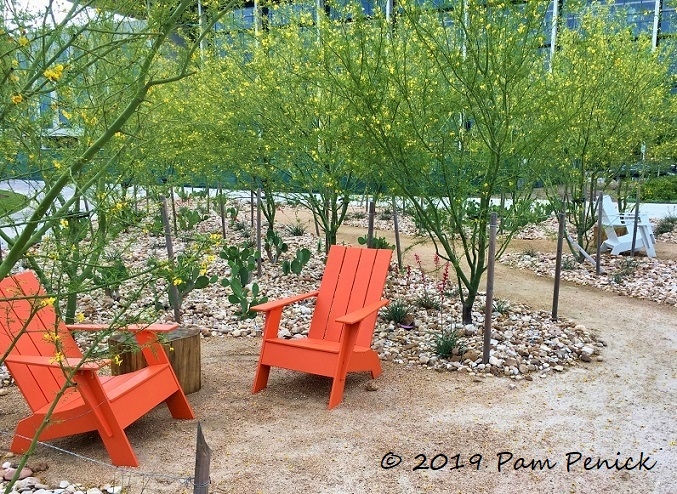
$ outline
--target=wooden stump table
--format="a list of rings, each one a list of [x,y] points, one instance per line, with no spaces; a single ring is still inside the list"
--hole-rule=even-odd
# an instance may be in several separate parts
[[[200,331],[196,328],[180,327],[159,337],[161,342],[181,386],[186,394],[198,391],[201,387],[201,360]],[[134,337],[128,333],[117,333],[109,338],[109,350],[112,358],[111,371],[114,376],[138,370],[147,366],[146,362]],[[119,365],[114,361],[117,354]]]

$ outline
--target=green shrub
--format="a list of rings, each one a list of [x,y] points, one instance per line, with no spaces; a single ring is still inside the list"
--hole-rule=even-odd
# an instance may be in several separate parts
[[[542,203],[538,202],[530,203],[525,201],[520,203],[519,207],[510,206],[503,209],[499,206],[492,206],[489,210],[497,212],[500,219],[500,227],[501,231],[513,231],[530,224],[537,224],[547,219],[553,211],[553,206],[549,203]]]
[[[441,304],[439,300],[428,292],[424,292],[424,294],[416,298],[416,305],[426,310],[430,309],[441,310]]]
[[[458,348],[460,354],[465,353],[465,346],[462,342],[461,336],[454,326],[445,328],[435,337],[434,343],[435,351],[440,357],[446,358],[449,357],[453,354],[454,349]]]
[[[493,310],[494,312],[498,312],[499,314],[503,314],[509,311],[510,305],[509,301],[500,299],[495,299],[493,302]]]
[[[628,258],[621,262],[619,266],[612,276],[612,281],[616,284],[620,284],[627,278],[631,278],[636,270],[638,266],[638,264],[636,260],[632,258]]]
[[[288,244],[284,242],[279,234],[270,228],[266,233],[264,249],[270,262],[273,263],[277,263],[281,255],[282,254],[288,251]]]
[[[525,248],[522,252],[522,256],[536,257],[538,256],[538,252],[533,248],[529,247],[530,248]]]
[[[287,228],[288,233],[292,236],[301,236],[305,235],[306,231],[306,228],[304,224],[300,222],[301,221],[297,219],[296,223],[292,225],[288,225]]]
[[[409,312],[409,305],[401,300],[395,300],[388,305],[384,310],[384,316],[387,321],[392,321],[397,324],[401,324]]]
[[[574,256],[570,255],[566,255],[562,257],[562,261],[561,268],[564,270],[572,270],[578,268],[579,264]]]
[[[655,234],[660,234],[669,233],[673,231],[677,225],[677,216],[673,215],[670,215],[663,218],[661,218],[658,222],[655,230]]]
[[[306,248],[302,248],[297,251],[294,259],[290,261],[286,260],[282,263],[282,270],[285,275],[289,274],[290,272],[299,275],[304,267],[309,261],[311,256],[311,252]]]
[[[379,214],[378,219],[384,221],[388,221],[392,220],[392,211],[391,211],[388,209],[386,209]]]
[[[220,253],[220,257],[227,260],[231,270],[230,277],[224,277],[221,281],[221,285],[230,288],[231,292],[228,297],[229,302],[237,306],[235,313],[242,320],[256,317],[256,312],[250,309],[252,306],[267,302],[267,297],[260,295],[260,290],[257,283],[249,284],[253,272],[256,268],[258,259],[260,259],[260,252],[256,251],[249,247],[239,248],[235,246],[224,247]]]
[[[200,208],[193,210],[186,207],[181,207],[177,217],[179,229],[182,231],[190,231],[194,230],[195,226],[199,223],[209,218],[205,211]]]
[[[677,176],[663,176],[649,179],[642,185],[642,201],[647,202],[670,203],[677,203]]]
[[[370,245],[368,245],[369,248],[380,249],[394,249],[395,247],[389,243],[385,237],[373,237]],[[366,236],[364,237],[358,237],[358,243],[361,245],[366,245],[368,240]]]

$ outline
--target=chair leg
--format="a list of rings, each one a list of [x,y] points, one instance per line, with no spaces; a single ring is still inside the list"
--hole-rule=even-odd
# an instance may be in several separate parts
[[[368,352],[368,361],[369,365],[368,368],[372,379],[379,377],[382,373],[382,369],[381,365],[380,360],[376,352]]]
[[[346,379],[345,375],[341,377],[334,378],[330,394],[328,409],[332,409],[341,403],[343,396],[345,385]]]
[[[19,454],[23,454],[29,449],[34,435],[42,420],[36,420],[36,416],[30,416],[20,421],[17,425],[12,443],[9,449],[14,453]]]
[[[138,459],[132,448],[131,444],[123,429],[119,428],[116,424],[107,424],[113,426],[113,433],[109,438],[104,432],[99,431],[102,440],[110,457],[112,464],[118,466],[138,467],[139,463]]]
[[[182,389],[179,389],[165,400],[165,401],[174,419],[194,419],[195,415],[189,403],[185,394]]]
[[[116,415],[97,375],[91,371],[74,376],[74,380],[85,403],[90,409],[94,422],[113,464],[117,466],[123,466],[138,467],[139,463],[127,436]]]
[[[252,390],[252,393],[256,393],[260,391],[266,387],[268,381],[270,370],[270,366],[268,365],[258,364],[254,382]]]

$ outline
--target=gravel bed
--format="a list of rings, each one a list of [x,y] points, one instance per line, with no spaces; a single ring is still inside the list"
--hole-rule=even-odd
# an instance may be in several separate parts
[[[419,365],[439,371],[459,371],[471,374],[503,376],[518,380],[565,370],[581,361],[601,360],[600,351],[604,343],[597,340],[592,330],[562,318],[553,323],[548,313],[534,311],[528,307],[495,300],[492,321],[491,358],[488,364],[483,364],[484,295],[478,296],[473,314],[473,324],[461,325],[461,305],[454,288],[446,281],[454,271],[437,258],[428,270],[421,268],[426,262],[411,266],[399,274],[394,262],[388,277],[384,296],[395,302],[407,301],[412,324],[403,327],[388,320],[388,308],[381,310],[375,330],[374,346],[382,359],[405,365]],[[204,337],[261,337],[263,317],[240,320],[235,313],[236,306],[228,302],[229,289],[215,283],[189,294],[183,304],[182,324],[200,328]],[[323,270],[323,255],[317,252],[318,238],[310,232],[300,236],[282,236],[289,245],[287,258],[292,257],[297,249],[304,247],[312,251],[311,259],[300,275],[284,275],[279,265],[263,261],[261,275],[253,278],[270,301],[318,288]],[[162,259],[164,255],[164,238],[130,234],[119,243],[130,246],[124,253],[125,263],[130,270],[142,270],[150,254]],[[108,323],[125,303],[123,286],[121,300],[95,294],[81,297],[78,310],[86,322]],[[286,338],[300,338],[305,336],[313,310],[313,300],[307,300],[286,308],[278,336]],[[152,293],[146,293],[130,305],[130,313],[148,313],[158,308],[158,297]],[[207,271],[222,277],[229,274],[230,268],[225,260],[214,255]],[[213,214],[196,228],[196,232],[211,233],[220,232],[220,219]],[[228,229],[226,242],[231,245],[244,241],[247,231]],[[442,357],[436,349],[451,338],[459,340],[452,354]],[[165,296],[155,317],[162,321],[173,321]],[[349,220],[353,225],[366,227],[366,218],[359,214]],[[407,217],[400,220],[404,233],[415,230]],[[178,254],[190,245],[177,240],[173,248]],[[389,219],[380,219],[379,228],[386,229]],[[425,301],[439,307],[425,310]],[[159,294],[166,288],[161,284],[156,289]],[[106,352],[106,342],[100,342],[101,350]]]

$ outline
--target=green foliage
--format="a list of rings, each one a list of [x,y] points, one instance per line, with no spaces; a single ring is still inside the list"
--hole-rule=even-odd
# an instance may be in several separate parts
[[[612,281],[617,284],[621,284],[625,279],[632,277],[636,270],[638,266],[637,261],[633,258],[625,258],[620,264],[612,276]]]
[[[132,202],[126,201],[121,201],[116,203],[110,208],[109,215],[109,226],[111,235],[114,236],[122,232],[128,232],[130,228],[138,226],[142,222],[145,217],[145,213],[135,208]]]
[[[282,269],[285,276],[291,272],[299,276],[304,266],[309,262],[311,256],[311,252],[306,248],[301,249],[297,250],[295,257],[292,261],[284,261],[282,264]]]
[[[512,205],[506,208],[492,207],[491,210],[496,211],[500,219],[500,230],[503,232],[513,232],[527,225],[540,223],[548,218],[554,209],[551,203],[532,202],[522,201],[516,205]]]
[[[510,306],[509,301],[500,299],[497,299],[493,300],[493,311],[498,313],[500,314],[504,314],[509,311]]]
[[[209,217],[204,211],[198,208],[194,210],[186,207],[181,207],[179,211],[177,216],[178,226],[181,231],[192,231],[197,224],[205,220]]]
[[[119,299],[119,288],[122,282],[129,278],[129,273],[123,261],[120,253],[116,253],[108,256],[109,264],[99,266],[94,269],[93,280],[95,284],[104,289],[105,293],[116,300]]]
[[[256,243],[254,239],[248,236],[246,236],[244,240],[239,244],[241,248],[245,249],[249,249],[251,250],[256,248]]]
[[[237,305],[236,313],[240,319],[246,319],[255,317],[256,312],[251,310],[252,305],[253,306],[267,301],[267,297],[260,296],[260,290],[257,283],[249,284],[253,272],[257,267],[257,262],[260,258],[260,253],[248,247],[239,248],[234,246],[222,249],[220,257],[227,260],[231,271],[229,277],[224,277],[221,281],[221,285],[231,289],[228,299],[231,303]]]
[[[441,304],[440,300],[426,291],[421,295],[416,298],[415,304],[420,307],[427,310],[431,309],[440,310],[441,308]]]
[[[677,175],[672,175],[670,176],[666,176],[651,178],[647,180],[642,186],[641,193],[643,202],[670,203],[677,203]]]
[[[0,218],[7,216],[13,213],[20,210],[25,206],[27,199],[24,195],[8,190],[0,190]]]
[[[370,245],[368,245],[368,248],[379,249],[391,249],[391,250],[395,248],[395,246],[390,244],[385,237],[373,237]],[[366,245],[368,241],[367,237],[358,237],[358,243],[361,245]]]
[[[271,263],[277,264],[281,254],[288,252],[288,244],[284,242],[279,234],[270,228],[266,233],[264,248]]]
[[[633,174],[632,167],[626,165],[641,160],[641,143],[646,142],[649,150],[653,151],[652,141],[665,140],[664,131],[657,122],[665,112],[666,102],[670,100],[667,66],[662,60],[663,55],[660,50],[652,50],[649,36],[635,36],[625,14],[604,3],[591,3],[581,10],[580,24],[562,29],[558,41],[558,51],[554,58],[551,80],[555,87],[568,86],[569,90],[558,93],[560,101],[553,101],[547,120],[557,124],[557,134],[542,145],[541,158],[546,165],[546,192],[551,200],[558,203],[556,211],[567,211],[567,223],[576,227],[575,241],[587,251],[593,243],[592,228],[596,220],[595,198],[599,192],[608,193],[611,182],[621,175]],[[622,199],[627,185],[620,183],[617,191]],[[621,180],[629,185],[631,180]]]
[[[156,236],[160,236],[164,235],[164,225],[161,214],[157,214],[152,216],[149,223],[146,228],[151,235]]]
[[[209,265],[212,258],[211,249],[217,240],[218,236],[203,236],[196,236],[195,242],[183,252],[179,253],[173,261],[160,261],[152,256],[149,260],[149,265],[157,269],[158,274],[167,280],[169,300],[172,306],[180,308],[185,298],[192,290],[205,288],[218,280],[218,276],[208,274]],[[176,292],[170,288],[176,286]],[[178,296],[178,300],[174,299]]]
[[[562,262],[561,266],[563,270],[572,270],[577,268],[580,264],[573,255],[566,255],[562,257]]]
[[[306,228],[304,224],[297,218],[296,222],[294,224],[290,225],[287,226],[287,232],[292,236],[302,236],[306,234]]]
[[[388,221],[392,220],[392,211],[388,209],[386,209],[379,214],[378,219],[384,221]]]
[[[194,11],[194,2],[182,1],[163,6],[154,2],[133,11],[144,17],[144,22],[124,22],[103,4],[84,12],[85,3],[75,2],[63,9],[54,2],[44,3],[39,14],[29,14],[17,2],[3,3],[0,43],[0,174],[5,178],[5,163],[29,162],[31,178],[41,178],[31,193],[36,202],[30,217],[0,260],[0,279],[5,278],[23,258],[42,268],[47,287],[66,300],[66,322],[71,322],[70,302],[92,284],[87,282],[98,276],[110,286],[115,286],[122,267],[102,261],[104,248],[121,243],[114,235],[119,226],[114,224],[114,211],[104,198],[111,192],[99,184],[120,185],[121,178],[130,176],[151,182],[146,163],[155,159],[163,160],[168,156],[152,148],[156,131],[149,119],[163,103],[155,97],[161,86],[174,83],[194,72],[194,56],[202,40],[199,36],[184,36],[180,47],[172,39],[183,13]],[[153,282],[148,274],[140,277],[127,293],[124,308],[115,307],[116,314],[107,314],[115,324],[123,323],[123,310],[136,311],[141,287]],[[28,260],[35,245],[43,242],[48,234],[54,240],[55,256],[39,266],[40,259]],[[214,8],[203,24],[207,33],[225,12]],[[91,334],[94,349],[111,334],[107,330]],[[115,4],[123,13],[138,2],[125,1]],[[48,417],[36,430],[35,441],[52,420]],[[79,365],[93,360],[89,349],[83,349],[84,354]],[[89,211],[80,211],[77,206],[85,196]],[[19,462],[19,472],[31,455],[27,454]],[[130,317],[139,322],[141,310]],[[2,490],[12,490],[12,482]],[[73,381],[66,379],[66,386],[71,386]],[[55,263],[58,269],[48,272]]]
[[[673,215],[668,215],[668,216],[661,218],[658,222],[655,229],[654,233],[658,235],[661,234],[673,232],[673,231],[677,225],[677,216]]]
[[[234,226],[236,221],[237,221],[238,212],[239,212],[237,207],[236,206],[232,206],[226,209],[226,214],[229,220],[229,224],[232,228]]]
[[[409,313],[410,307],[407,303],[402,300],[395,300],[388,305],[384,310],[383,314],[384,318],[388,321],[392,321],[397,324],[402,324]]]
[[[523,256],[533,257],[537,257],[538,256],[538,252],[533,248],[532,247],[528,247],[523,250],[522,253]]]
[[[249,247],[238,248],[237,246],[231,246],[222,248],[219,256],[227,261],[231,271],[230,275],[231,279],[239,279],[241,286],[245,286],[250,282],[253,271],[257,268],[257,262],[260,257],[260,253]]]
[[[222,285],[230,288],[232,292],[228,297],[229,302],[238,306],[235,312],[241,320],[254,318],[257,313],[250,308],[253,306],[267,302],[267,297],[260,295],[259,287],[257,283],[253,283],[250,288],[241,284],[240,278],[235,277],[229,280],[225,277],[222,281]]]
[[[444,328],[435,336],[434,343],[435,352],[440,356],[446,358],[450,357],[453,353],[454,349],[458,349],[458,353],[461,354],[465,353],[465,347],[460,334],[454,326]]]
[[[240,220],[235,220],[231,226],[232,226],[235,231],[246,232],[248,232],[249,227],[247,223],[247,222]]]

